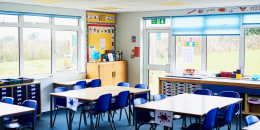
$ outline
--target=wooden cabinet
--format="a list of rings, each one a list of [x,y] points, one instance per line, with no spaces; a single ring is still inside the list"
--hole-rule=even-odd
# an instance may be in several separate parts
[[[127,61],[117,61],[113,62],[109,62],[91,63],[87,63],[87,79],[101,79],[102,86],[111,85],[116,85],[120,82],[127,82]]]

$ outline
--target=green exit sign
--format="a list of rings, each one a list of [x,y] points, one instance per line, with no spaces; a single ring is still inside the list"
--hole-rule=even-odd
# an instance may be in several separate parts
[[[165,19],[153,19],[152,21],[151,19],[151,24],[165,24]]]

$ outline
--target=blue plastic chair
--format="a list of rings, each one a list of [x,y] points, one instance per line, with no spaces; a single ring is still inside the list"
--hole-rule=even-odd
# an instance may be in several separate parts
[[[126,82],[121,82],[117,84],[117,86],[128,87],[130,87],[130,83]]]
[[[3,97],[1,100],[1,102],[5,103],[12,104],[14,103],[14,99],[11,97]],[[4,122],[8,122],[12,121],[13,118],[11,117],[4,117],[3,120]]]
[[[91,118],[91,122],[93,122],[93,117],[95,114],[96,116],[96,124],[94,125],[95,129],[99,124],[100,118],[101,118],[101,114],[107,112],[108,110],[108,119],[110,123],[112,130],[114,127],[112,126],[114,125],[115,126],[114,122],[111,120],[111,116],[110,109],[109,111],[112,95],[113,94],[103,94],[105,95],[101,95],[97,100],[95,105],[94,110],[85,110],[81,112],[80,119],[80,125],[81,123],[81,118],[84,113],[84,115],[89,112],[92,117]],[[113,122],[113,125],[112,124]],[[80,130],[80,127],[79,128]]]
[[[205,95],[212,95],[212,91],[208,89],[198,89],[194,91],[194,94]]]
[[[231,122],[233,119],[235,107],[236,104],[234,103],[227,107],[227,109],[226,109],[224,117],[218,118],[217,117],[216,125],[217,129],[221,129],[219,128],[222,127],[226,125],[228,125],[228,130],[231,130]]]
[[[70,109],[66,107],[67,105],[66,98],[60,97],[54,97],[54,104],[55,114],[52,126],[54,126],[55,121],[57,114],[58,111],[62,109],[64,109],[66,114],[67,124],[68,125],[69,125],[68,122],[68,117],[67,119],[68,115],[67,110],[68,110]],[[68,91],[68,89],[64,87],[58,87],[54,89],[54,93],[56,93]]]
[[[135,99],[138,98],[143,98],[147,100],[148,100],[148,93],[143,93],[141,94],[137,94],[135,95]],[[149,89],[147,85],[143,84],[138,84],[134,86],[136,87],[135,88],[145,89]]]
[[[151,125],[150,129],[154,128],[155,130],[157,125],[155,122],[153,117],[151,117],[150,112],[145,110],[135,110],[135,107],[134,109],[136,118],[137,130],[139,130],[140,127],[145,124],[149,124]],[[146,103],[147,103],[147,100],[143,98],[136,98],[135,100],[134,98],[133,104],[134,102],[134,106],[139,105]]]
[[[257,116],[253,115],[249,115],[245,117],[246,123],[247,126],[251,125],[259,121],[259,118]]]
[[[100,87],[101,85],[101,80],[99,79],[93,79],[91,82],[90,81],[88,86],[93,88],[96,87]]]
[[[85,89],[86,87],[86,81],[84,80],[80,81],[79,81],[74,84],[77,85],[84,87]]]
[[[125,110],[126,116],[129,124],[130,126],[130,120],[128,116],[127,111],[125,107],[128,106],[129,94],[131,93],[128,91],[123,91],[119,93],[116,98],[115,103],[113,103],[111,104],[111,108],[110,108],[113,112],[114,110],[113,116],[112,114],[112,119],[114,118],[115,111],[119,109],[120,109],[120,115],[119,120],[121,120],[122,110],[123,109]]]
[[[17,121],[9,122],[11,123],[7,123],[3,126],[7,129],[20,129],[26,127],[33,127],[33,124],[32,119],[35,121],[34,122],[34,126],[36,125],[37,119],[37,101],[33,100],[25,100],[22,104],[22,106],[27,107],[34,108],[35,110],[33,114],[34,114],[34,119],[33,118],[33,115],[31,113],[29,114],[25,114],[18,116],[18,120]]]
[[[157,94],[153,96],[153,101],[161,100],[162,99],[166,98],[166,96],[162,94]]]
[[[240,98],[240,96],[238,92],[232,91],[223,91],[219,93],[219,96],[225,97]],[[238,103],[235,105],[234,116],[238,117],[236,119],[236,129],[238,129],[238,122],[240,111],[240,103]],[[220,110],[218,114],[218,116],[224,116],[225,111],[224,110]]]
[[[212,130],[215,126],[216,117],[217,117],[218,108],[213,108],[215,109],[211,109],[207,114],[202,124],[197,123],[191,124],[188,128],[184,128],[184,130],[199,130],[201,125],[201,130]]]
[[[73,88],[73,90],[83,89],[87,87],[86,86],[78,85],[74,85]]]

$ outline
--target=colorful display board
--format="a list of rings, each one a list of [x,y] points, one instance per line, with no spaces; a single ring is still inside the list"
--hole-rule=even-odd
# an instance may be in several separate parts
[[[92,12],[88,11],[87,14],[87,23],[92,23],[107,24],[116,24],[116,14],[112,13],[106,13],[96,12]]]
[[[92,52],[94,51],[98,51],[100,52],[102,56],[109,50],[115,50],[115,42],[116,32],[115,34],[116,29],[115,25],[116,21],[116,15],[115,13],[111,13],[97,12],[87,11],[87,36],[87,61],[93,61],[91,57]],[[104,58],[102,58],[97,61],[100,61]]]

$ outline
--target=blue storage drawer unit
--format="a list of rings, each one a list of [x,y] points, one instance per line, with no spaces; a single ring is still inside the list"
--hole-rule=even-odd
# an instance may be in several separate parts
[[[28,99],[35,100],[37,101],[37,114],[40,114],[41,113],[41,109],[40,106],[41,108],[40,101],[40,84],[30,84],[32,85],[27,85],[27,93]]]
[[[26,86],[25,85],[23,86],[19,86],[13,87],[13,92],[14,104],[21,105],[24,100],[26,100]]]
[[[202,85],[202,89],[210,89],[213,93],[213,95],[217,95],[215,96],[219,95],[220,92],[225,91],[235,91],[239,93],[243,93],[243,95],[246,91],[246,88],[244,87],[237,87],[229,86],[217,85],[203,84]]]
[[[257,89],[247,88],[247,94],[250,95],[260,95],[260,89]]]
[[[4,97],[11,97],[12,95],[11,91],[11,87],[8,87],[4,88],[0,88],[0,100]]]

